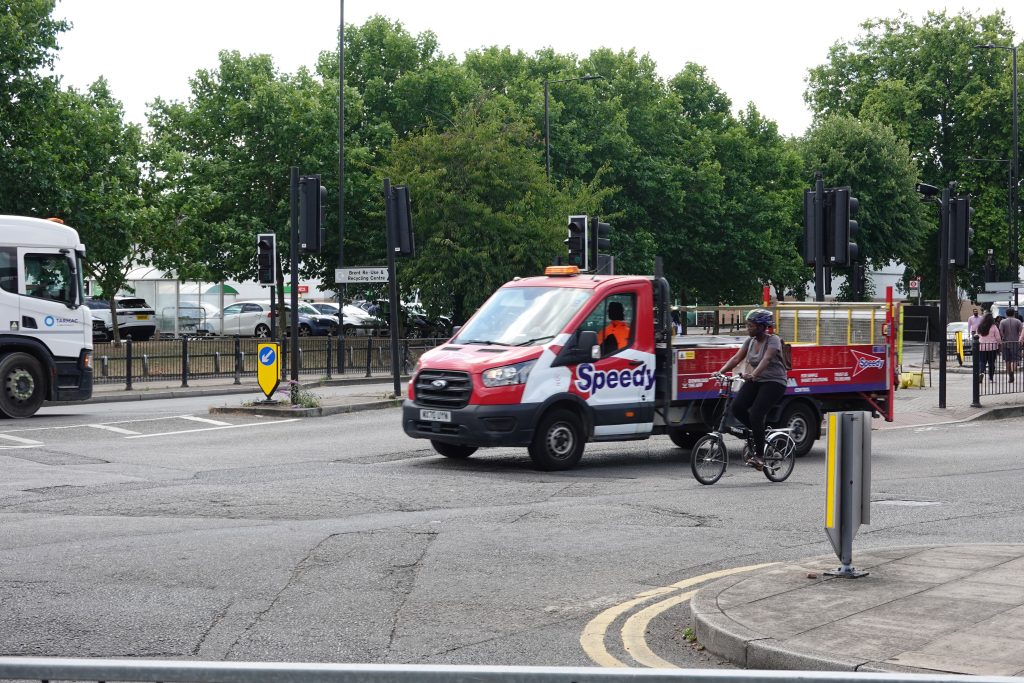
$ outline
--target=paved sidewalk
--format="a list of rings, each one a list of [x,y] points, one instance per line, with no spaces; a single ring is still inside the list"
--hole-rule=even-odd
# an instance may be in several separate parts
[[[283,402],[277,407],[250,405],[265,399],[254,378],[243,378],[237,386],[231,378],[203,379],[189,380],[189,387],[182,387],[180,380],[173,380],[133,383],[133,389],[127,392],[124,383],[95,385],[91,403],[168,399],[189,396],[224,396],[237,395],[237,405],[233,405],[211,408],[211,412],[225,413],[236,412],[277,415],[287,413],[291,416],[313,417],[339,413],[389,407],[401,404],[401,399],[393,396],[393,379],[386,375],[378,375],[367,378],[361,373],[319,380],[300,381],[303,390],[317,396],[320,408],[294,408],[288,404],[288,395],[283,382],[276,395]],[[402,377],[399,389],[404,393],[407,377]],[[60,401],[44,405],[61,405]]]
[[[823,571],[837,568],[834,554],[775,565],[723,579],[697,592],[691,604],[697,639],[706,649],[744,668],[919,673],[950,673],[998,676],[1024,675],[1024,653],[1018,636],[1024,629],[1024,545],[990,545],[890,548],[857,553],[854,566],[870,574],[855,580],[824,576]]]

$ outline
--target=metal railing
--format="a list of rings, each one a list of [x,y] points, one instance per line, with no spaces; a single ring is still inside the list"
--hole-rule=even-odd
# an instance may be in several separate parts
[[[1019,341],[991,342],[979,342],[978,337],[974,336],[972,344],[972,405],[980,408],[980,397],[1020,393],[1024,393],[1024,373],[1021,368],[1022,346]]]
[[[939,683],[1010,683],[1020,679],[998,676],[974,676],[945,674],[867,673],[850,672],[625,668],[375,664],[344,664],[225,662],[121,659],[77,659],[0,657],[0,680],[70,681],[184,683],[621,683],[641,681],[647,683],[772,683],[795,681],[806,683]]]
[[[256,377],[256,351],[261,339],[236,337],[184,337],[173,339],[138,342],[127,340],[119,344],[109,342],[95,343],[93,347],[93,384],[125,384],[127,389],[140,382],[179,381],[186,388],[191,379],[233,378],[237,385],[243,377]],[[296,346],[286,337],[282,342],[281,372],[288,377],[291,372],[291,354],[296,349],[299,354],[300,376],[328,377],[350,375],[369,377],[390,374],[392,370],[390,340],[385,337],[327,337],[300,337]],[[425,351],[444,343],[447,339],[399,339],[399,371],[407,375]]]

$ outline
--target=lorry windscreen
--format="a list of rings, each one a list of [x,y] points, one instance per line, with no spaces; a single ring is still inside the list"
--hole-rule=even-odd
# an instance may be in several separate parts
[[[495,292],[460,331],[452,343],[473,344],[519,345],[526,346],[545,342],[562,332],[568,322],[592,295],[592,291],[575,288],[547,287],[504,287]]]

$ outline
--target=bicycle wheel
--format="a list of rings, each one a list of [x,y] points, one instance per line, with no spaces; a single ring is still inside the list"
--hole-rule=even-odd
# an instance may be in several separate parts
[[[765,446],[765,451],[763,472],[768,479],[773,482],[781,482],[786,480],[790,475],[793,469],[795,460],[795,443],[792,437],[786,432],[771,434]]]
[[[690,460],[692,473],[697,481],[704,485],[711,485],[718,481],[726,469],[728,454],[720,437],[713,434],[707,434],[698,439],[692,448]]]

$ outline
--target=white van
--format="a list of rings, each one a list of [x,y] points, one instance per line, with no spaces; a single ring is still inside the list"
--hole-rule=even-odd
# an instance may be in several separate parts
[[[21,418],[33,415],[45,400],[87,400],[92,395],[92,317],[88,308],[82,305],[82,261],[85,251],[76,231],[54,220],[0,215],[0,416]]]

